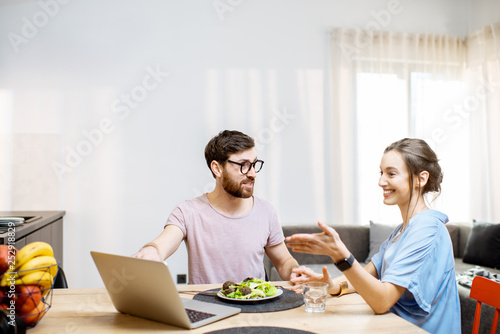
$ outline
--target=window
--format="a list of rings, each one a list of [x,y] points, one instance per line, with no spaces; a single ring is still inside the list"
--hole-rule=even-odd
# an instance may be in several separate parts
[[[443,211],[450,216],[450,220],[465,221],[469,218],[469,201],[467,196],[469,187],[469,142],[468,119],[457,109],[460,105],[460,98],[464,96],[465,85],[455,78],[449,79],[423,72],[410,72],[405,76],[388,73],[358,72],[356,76],[355,167],[357,176],[355,184],[358,205],[354,208],[357,219],[364,225],[371,220],[391,224],[401,223],[401,214],[398,207],[390,207],[383,204],[381,189],[378,185],[380,161],[384,148],[393,142],[405,137],[418,137],[424,139],[435,150],[439,157],[444,176],[441,195],[431,203],[432,208]]]

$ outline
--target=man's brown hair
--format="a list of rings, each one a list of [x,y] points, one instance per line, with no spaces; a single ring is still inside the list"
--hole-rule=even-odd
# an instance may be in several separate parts
[[[205,148],[205,157],[207,165],[211,171],[211,162],[216,161],[221,164],[225,164],[231,154],[241,152],[253,148],[255,145],[254,139],[241,132],[233,130],[224,130],[210,140]],[[212,171],[212,174],[215,179],[215,175]]]

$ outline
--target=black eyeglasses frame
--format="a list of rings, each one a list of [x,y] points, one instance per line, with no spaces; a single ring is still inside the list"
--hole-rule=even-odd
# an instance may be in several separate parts
[[[228,159],[227,162],[241,166],[240,167],[240,172],[244,175],[248,174],[252,168],[253,167],[256,173],[260,172],[262,169],[264,162],[263,160],[255,160],[252,164],[252,162],[247,161],[243,163],[239,163]],[[248,167],[248,172],[247,170],[244,174],[243,169],[243,167],[249,163],[250,165],[250,167]],[[256,166],[257,163],[261,163],[260,167],[257,171]]]

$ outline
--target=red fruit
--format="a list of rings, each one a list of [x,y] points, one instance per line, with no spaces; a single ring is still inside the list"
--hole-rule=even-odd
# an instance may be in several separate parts
[[[15,257],[17,250],[16,248],[11,245],[0,245],[0,273],[6,272],[11,264],[13,265],[15,261]]]
[[[34,325],[41,319],[48,309],[49,308],[46,308],[44,303],[42,300],[33,310],[27,314],[21,317],[24,321],[27,326],[31,326]]]
[[[18,313],[21,316],[31,313],[36,307],[36,306],[40,304],[42,296],[41,297],[41,292],[39,287],[35,285],[20,285],[16,287],[15,306]]]
[[[0,309],[7,310],[11,311],[9,309],[11,306],[10,301],[11,301],[7,294],[6,293],[4,289],[1,289],[0,295],[2,296],[0,305]]]
[[[0,287],[0,303],[5,304],[10,304],[11,299],[15,297],[15,294],[10,290],[11,286],[6,286],[8,287]]]

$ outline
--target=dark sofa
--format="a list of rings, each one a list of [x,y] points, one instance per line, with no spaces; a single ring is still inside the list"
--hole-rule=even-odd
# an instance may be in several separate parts
[[[371,223],[371,225],[340,225],[332,226],[339,234],[341,239],[345,244],[354,256],[361,264],[365,264],[369,254],[373,255],[379,247],[381,242],[386,239],[393,227],[380,224]],[[446,223],[452,241],[455,258],[455,268],[457,275],[475,267],[475,264],[464,263],[463,259],[467,243],[471,229],[471,224],[461,223]],[[328,267],[330,274],[334,277],[341,275],[341,272],[335,267],[331,258],[327,256],[306,254],[291,252],[300,265],[304,265],[319,273],[324,265]],[[471,333],[474,316],[476,301],[468,297],[470,289],[459,284],[458,289],[461,307],[462,333]],[[283,226],[285,237],[296,233],[317,233],[322,231],[315,225],[293,225],[291,226]],[[486,305],[482,309],[480,333],[489,333],[491,326],[493,317],[494,309]],[[279,281],[281,279],[269,259],[265,258],[265,267],[268,280]],[[500,271],[489,267],[481,266],[481,267],[492,273],[500,274]],[[500,334],[500,326],[496,333]]]

